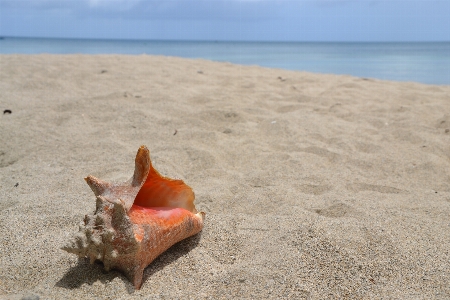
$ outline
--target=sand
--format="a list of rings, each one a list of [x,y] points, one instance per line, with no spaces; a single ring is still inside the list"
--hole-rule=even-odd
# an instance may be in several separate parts
[[[165,298],[196,299],[281,299],[450,299],[450,87],[385,81],[347,76],[327,75],[159,56],[75,55],[0,55],[0,299],[161,299]],[[132,176],[136,151],[143,144],[149,147],[154,165],[164,175],[183,179],[196,192],[196,207],[207,214],[203,232],[172,247],[145,270],[145,281],[141,290],[136,290],[119,271],[105,272],[101,263],[91,264],[60,249],[78,229],[78,225],[95,207],[95,197],[82,178],[90,174],[106,180],[126,180]]]

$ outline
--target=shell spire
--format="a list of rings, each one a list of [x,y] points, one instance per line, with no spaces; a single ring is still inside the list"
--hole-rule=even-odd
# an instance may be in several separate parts
[[[106,270],[115,269],[122,271],[138,290],[143,282],[143,270],[158,256],[176,243],[201,231],[205,214],[201,212],[197,213],[194,204],[195,195],[190,187],[180,180],[174,180],[161,175],[152,167],[148,148],[142,145],[136,154],[134,175],[131,179],[123,183],[111,183],[103,181],[92,176],[84,178],[97,198],[95,214],[85,216],[84,222],[80,227],[79,231],[63,249],[80,257],[89,257],[91,264],[96,260],[102,261]]]

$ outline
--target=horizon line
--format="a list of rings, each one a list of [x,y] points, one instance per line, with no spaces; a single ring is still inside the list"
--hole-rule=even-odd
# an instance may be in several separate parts
[[[134,38],[130,39],[124,38],[104,38],[82,37],[53,37],[31,36],[16,36],[0,35],[0,40],[9,39],[19,38],[28,39],[41,39],[64,40],[77,40],[118,41],[141,42],[201,42],[234,43],[446,43],[450,42],[450,40],[420,40],[422,41],[414,40],[402,40],[394,41],[396,40],[379,41],[375,40],[371,41],[345,40],[346,41],[332,40],[232,40],[210,39],[138,39]]]

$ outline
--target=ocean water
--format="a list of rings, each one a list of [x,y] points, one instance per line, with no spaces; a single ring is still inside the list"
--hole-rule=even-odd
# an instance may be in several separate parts
[[[257,65],[265,67],[305,71],[320,73],[344,74],[367,78],[373,78],[398,81],[409,81],[442,85],[450,85],[450,42],[402,43],[377,43],[287,42],[240,42],[178,41],[112,40],[66,39],[23,38],[0,37],[0,54],[8,54],[12,53],[31,54],[45,53],[62,54],[80,53],[87,54],[124,54],[137,55],[141,54],[175,56],[187,58],[199,58],[245,65]]]

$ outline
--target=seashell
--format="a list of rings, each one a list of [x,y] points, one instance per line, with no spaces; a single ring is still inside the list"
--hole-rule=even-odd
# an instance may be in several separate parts
[[[139,289],[142,283],[144,269],[158,256],[176,243],[201,231],[205,214],[201,212],[197,213],[194,204],[194,191],[181,180],[175,180],[162,176],[152,167],[149,151],[145,146],[141,146],[136,154],[134,175],[130,180],[118,184],[106,182],[89,175],[85,179],[96,196],[96,209],[93,215],[86,215],[78,233],[74,237],[63,249],[80,257],[89,257],[92,264],[96,259],[102,261],[106,270],[115,269],[122,271],[133,284],[135,288]]]

